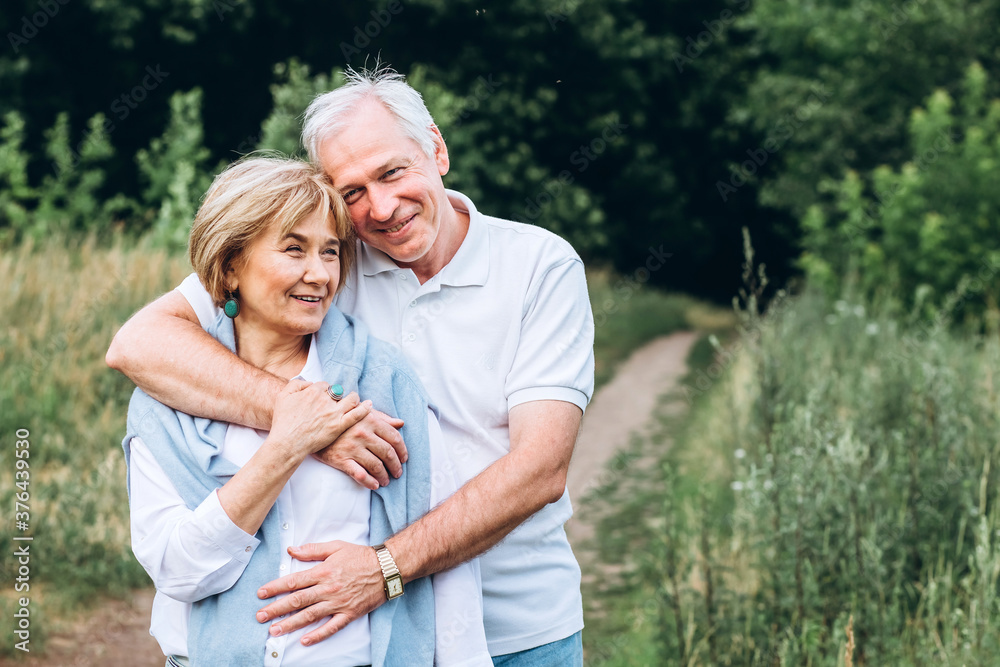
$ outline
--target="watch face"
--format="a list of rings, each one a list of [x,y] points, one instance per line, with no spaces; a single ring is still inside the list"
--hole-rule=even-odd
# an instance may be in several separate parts
[[[386,582],[388,589],[390,598],[398,596],[402,594],[403,590],[403,586],[401,581],[397,576]]]

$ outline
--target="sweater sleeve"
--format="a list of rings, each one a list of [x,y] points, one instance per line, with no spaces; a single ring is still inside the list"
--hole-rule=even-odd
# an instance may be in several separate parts
[[[216,490],[211,492],[199,506],[192,510],[188,508],[172,483],[141,438],[135,437],[131,439],[129,468],[131,534],[133,553],[152,579],[158,591],[181,602],[193,602],[227,590],[239,579],[261,541],[246,533],[232,522],[220,504]]]

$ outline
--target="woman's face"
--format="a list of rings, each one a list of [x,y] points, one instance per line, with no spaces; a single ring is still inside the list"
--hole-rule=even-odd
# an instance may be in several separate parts
[[[286,235],[282,235],[275,224],[247,248],[242,266],[227,273],[231,290],[239,290],[240,311],[239,318],[241,327],[256,327],[281,335],[303,336],[318,331],[339,284],[340,272],[340,242],[337,236],[332,215],[327,211],[318,210],[302,220]]]

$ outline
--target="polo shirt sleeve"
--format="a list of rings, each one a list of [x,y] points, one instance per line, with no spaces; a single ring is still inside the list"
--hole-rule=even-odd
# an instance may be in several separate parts
[[[175,290],[185,297],[195,312],[203,329],[208,329],[222,311],[214,302],[212,298],[201,283],[196,273],[190,273]]]
[[[575,256],[554,263],[532,283],[524,303],[519,340],[506,385],[508,410],[522,403],[541,400],[558,400],[572,403],[585,410],[594,390],[594,326],[583,263]]]

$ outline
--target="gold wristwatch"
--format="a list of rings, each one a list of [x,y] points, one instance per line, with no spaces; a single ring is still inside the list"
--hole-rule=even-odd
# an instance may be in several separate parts
[[[391,600],[402,595],[404,591],[402,577],[389,550],[383,543],[374,547],[384,578],[384,589],[387,600]]]

